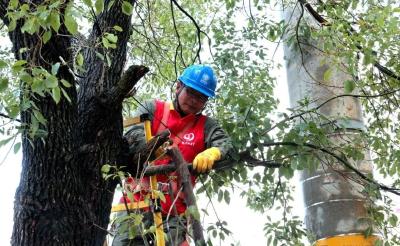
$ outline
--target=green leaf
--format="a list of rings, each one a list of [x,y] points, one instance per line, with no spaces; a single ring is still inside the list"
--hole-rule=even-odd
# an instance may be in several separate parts
[[[0,92],[5,91],[3,90],[7,89],[9,81],[8,82],[8,78],[1,78],[0,81]]]
[[[108,54],[106,54],[107,65],[110,67],[111,65],[111,60]]]
[[[60,63],[61,62],[56,62],[58,63],[53,64],[51,69],[51,73],[54,75],[57,75],[58,69],[59,71]]]
[[[102,43],[104,47],[108,49],[110,46],[111,45],[108,39],[104,37],[102,37]]]
[[[60,88],[62,92],[64,97],[66,98],[69,103],[71,103],[72,102],[66,91],[62,88]]]
[[[90,0],[83,0],[83,1],[88,7],[92,7],[92,1]]]
[[[13,64],[12,69],[14,72],[18,72],[22,70],[23,69],[23,65],[24,65],[28,62],[25,60],[19,60],[17,61]]]
[[[107,173],[105,174],[109,173],[109,172],[111,168],[112,167],[108,164],[103,165],[101,168],[101,172],[103,173]]]
[[[78,66],[82,66],[84,61],[83,55],[80,53],[79,53],[76,58],[76,62]]]
[[[11,105],[7,107],[6,106],[6,110],[7,112],[9,117],[14,118],[12,119],[16,118],[19,113],[20,109],[18,105]]]
[[[68,88],[72,86],[67,80],[63,79],[60,80],[63,86],[67,88]]]
[[[3,60],[0,60],[0,69],[2,69],[6,67],[7,67],[7,65],[8,63]]]
[[[197,207],[192,205],[192,206],[187,207],[187,209],[186,213],[196,220],[200,220],[200,214],[197,208]]]
[[[116,25],[112,28],[115,30],[119,32],[122,32],[123,30],[120,26]]]
[[[8,32],[13,32],[11,31],[15,30],[17,22],[15,19],[11,19],[9,24],[8,27]]]
[[[217,198],[219,202],[222,201],[223,196],[224,194],[222,190],[219,190],[218,193],[218,198]]]
[[[21,32],[26,32],[32,35],[33,34],[38,30],[39,26],[38,22],[36,17],[32,17],[30,18],[25,20],[24,24],[21,28]]]
[[[356,86],[354,81],[350,80],[346,80],[344,83],[344,92],[346,93],[350,93],[354,90]]]
[[[57,33],[61,24],[60,21],[60,16],[58,12],[56,11],[52,11],[49,16],[49,20],[48,20],[50,23],[50,25]]]
[[[127,15],[130,16],[132,14],[133,10],[133,6],[128,2],[127,1],[123,1],[122,6],[122,12]]]
[[[115,2],[115,0],[111,0],[108,4],[107,8],[109,11],[111,7],[112,7]]]
[[[78,32],[78,25],[74,17],[74,13],[73,15],[72,10],[69,11],[67,10],[71,8],[67,8],[66,13],[64,16],[64,23],[68,31],[73,35],[77,34]]]
[[[29,84],[32,83],[33,79],[33,77],[28,73],[24,71],[22,71],[19,76],[20,79],[25,82]]]
[[[392,227],[396,227],[397,225],[398,219],[396,215],[392,214],[389,218],[389,223]]]
[[[57,105],[59,103],[61,96],[60,92],[60,88],[58,87],[54,87],[56,88],[52,88],[52,94],[51,94],[53,98]]]
[[[19,150],[21,146],[21,142],[19,142],[15,144],[13,149],[14,153],[14,154],[18,154],[17,153]]]
[[[13,10],[17,9],[19,2],[18,0],[10,0],[8,5],[8,9]]]
[[[108,39],[106,40],[108,40],[112,43],[116,43],[118,39],[119,38],[115,35],[111,33],[107,33],[105,37]]]
[[[329,68],[324,72],[323,76],[323,80],[325,81],[329,81],[332,75],[332,70],[333,69]]]
[[[49,30],[45,32],[42,37],[43,39],[43,43],[46,44],[50,39],[52,35],[52,31],[50,30]]]
[[[230,194],[226,189],[224,192],[224,200],[228,205],[230,202]]]
[[[96,10],[95,12],[97,15],[101,13],[104,9],[104,0],[96,0],[95,5],[95,10]]]
[[[42,79],[34,78],[33,82],[31,86],[32,91],[42,96],[44,96],[43,91],[45,90],[44,81]]]
[[[6,138],[8,139],[0,140],[0,147],[5,145],[11,141],[14,137],[13,135],[12,137]]]
[[[56,77],[53,75],[48,75],[45,80],[45,84],[46,88],[56,88],[58,85],[58,81],[57,77]]]
[[[99,58],[103,61],[104,61],[104,55],[103,55],[100,53],[96,51],[95,52],[96,56]]]
[[[45,125],[46,124],[46,120],[40,111],[36,110],[33,110],[34,117],[38,120],[38,122],[42,124],[43,125]]]

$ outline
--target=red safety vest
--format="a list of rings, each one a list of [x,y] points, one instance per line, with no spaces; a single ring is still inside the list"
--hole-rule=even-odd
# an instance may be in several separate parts
[[[171,133],[171,137],[181,152],[185,161],[191,164],[196,155],[205,150],[204,132],[204,128],[207,117],[203,115],[188,115],[183,117],[174,109],[171,110],[169,104],[162,101],[156,100],[155,103],[155,110],[152,125],[152,136],[168,128]],[[186,210],[186,204],[185,204],[182,191],[177,199],[178,189],[177,176],[176,171],[167,175],[157,175],[157,179],[164,194],[166,202],[161,201],[162,214],[166,215],[169,213],[173,215],[178,214],[183,214]],[[143,200],[145,195],[149,193],[147,189],[142,192],[133,194],[136,201]],[[168,158],[162,160],[156,161],[154,165],[165,165],[172,161]],[[140,183],[143,188],[149,185],[149,178],[145,176]],[[176,199],[175,203],[176,211],[171,208],[173,201],[168,191],[173,190],[174,199]],[[195,185],[196,177],[191,175],[192,184]]]

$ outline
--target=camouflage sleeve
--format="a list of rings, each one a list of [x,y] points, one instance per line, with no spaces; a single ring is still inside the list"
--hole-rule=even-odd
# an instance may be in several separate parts
[[[234,151],[230,137],[226,134],[224,130],[220,127],[216,120],[215,120],[211,118],[207,118],[205,125],[204,134],[205,132],[205,140],[206,148],[214,147],[218,147],[220,149],[221,153],[221,159],[223,160],[232,159],[232,158]]]

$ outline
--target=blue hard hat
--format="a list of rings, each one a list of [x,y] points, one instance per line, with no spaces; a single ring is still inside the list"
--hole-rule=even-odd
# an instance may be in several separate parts
[[[217,83],[217,79],[213,70],[210,66],[204,65],[191,65],[185,69],[178,79],[185,85],[209,97],[215,97],[215,91]]]

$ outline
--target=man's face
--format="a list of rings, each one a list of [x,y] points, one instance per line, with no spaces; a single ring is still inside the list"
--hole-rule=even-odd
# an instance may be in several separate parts
[[[180,89],[181,91],[177,99],[179,103],[181,110],[186,114],[195,114],[201,111],[205,105],[208,99],[208,97],[197,91],[189,87],[185,86],[179,81],[177,83],[177,88],[176,92],[178,93]]]

